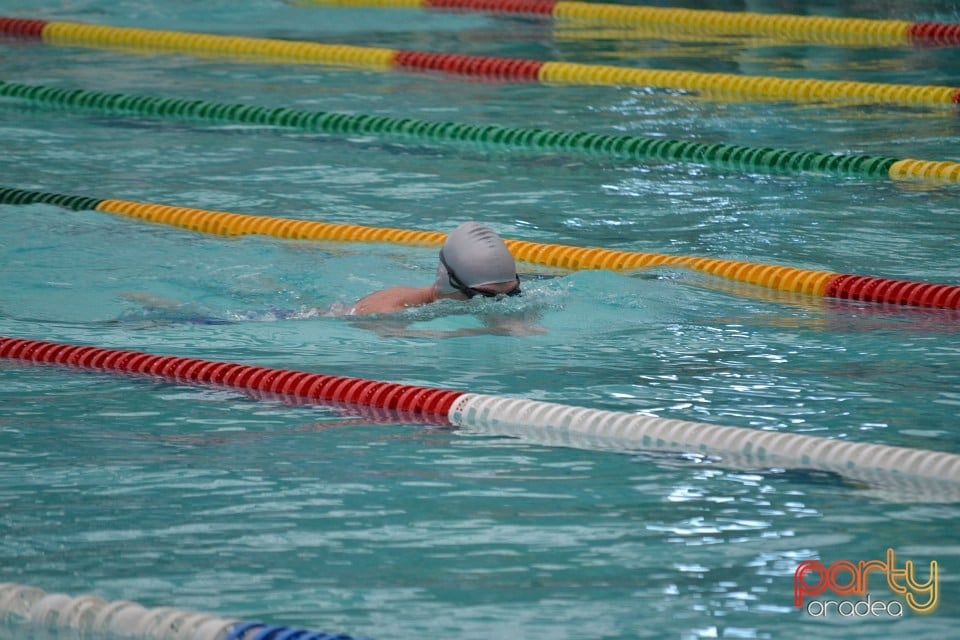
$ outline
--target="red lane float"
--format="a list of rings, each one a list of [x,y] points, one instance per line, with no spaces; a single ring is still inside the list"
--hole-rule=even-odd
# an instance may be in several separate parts
[[[960,24],[952,23],[918,22],[911,25],[908,29],[907,34],[910,42],[914,44],[935,46],[940,45],[955,45],[960,43]]]
[[[449,424],[448,415],[451,407],[463,392],[347,377],[254,366],[192,358],[153,355],[141,352],[62,344],[0,336],[0,357],[47,364],[56,364],[87,369],[159,377],[172,381],[205,384],[236,388],[293,400],[316,402],[323,404],[346,404],[397,412],[404,418],[435,424]]]
[[[398,50],[393,59],[394,66],[403,69],[422,71],[435,71],[465,75],[474,75],[500,79],[534,81],[539,79],[539,72],[544,63],[540,61],[454,54]]]
[[[50,21],[35,19],[23,19],[4,17],[0,16],[0,33],[16,37],[29,38],[37,39],[42,37],[42,31]]]
[[[948,309],[960,309],[960,286],[889,279],[877,277],[842,274],[828,281],[824,293],[825,297],[877,303]]]
[[[424,0],[424,8],[497,13],[518,13],[530,15],[539,15],[552,16],[558,0]]]

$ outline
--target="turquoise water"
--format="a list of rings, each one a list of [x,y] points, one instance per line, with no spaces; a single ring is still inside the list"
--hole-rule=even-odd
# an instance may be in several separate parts
[[[960,507],[935,495],[909,499],[836,476],[800,471],[745,472],[702,460],[549,447],[532,440],[480,437],[437,427],[391,423],[334,408],[289,406],[231,391],[0,361],[0,579],[59,591],[384,638],[809,638],[951,637],[960,618]],[[886,307],[779,294],[668,268],[633,274],[553,271],[526,264],[525,296],[505,304],[546,332],[526,336],[454,335],[495,308],[450,305],[410,312],[408,336],[316,312],[392,284],[430,283],[437,257],[430,249],[207,236],[93,212],[71,212],[46,205],[0,206],[0,335],[96,345],[393,381],[686,419],[960,453],[960,317],[954,312]],[[674,163],[631,164],[588,158],[326,136],[258,128],[110,117],[4,103],[0,105],[2,186],[326,221],[447,231],[466,219],[483,219],[507,237],[543,242],[734,259],[931,282],[959,283],[960,189],[867,179],[749,174]],[[954,109],[721,102],[633,88],[506,84],[423,74],[382,73],[50,46],[0,40],[5,80],[65,87],[416,118],[658,136],[760,146],[959,161],[960,130]],[[509,17],[293,6],[278,2],[89,2],[12,2],[2,12],[12,16],[581,62],[906,83],[960,85],[957,50],[776,45],[747,38],[672,42]],[[892,619],[817,619],[793,607],[793,573],[801,560],[883,560],[887,547],[916,562],[921,579],[932,559],[940,563],[940,605],[932,614]],[[955,2],[913,2],[883,10],[879,18],[959,20]],[[874,3],[849,4],[848,15],[876,15]],[[895,598],[882,581],[871,583],[874,600]],[[144,295],[171,301],[166,308],[143,304]]]

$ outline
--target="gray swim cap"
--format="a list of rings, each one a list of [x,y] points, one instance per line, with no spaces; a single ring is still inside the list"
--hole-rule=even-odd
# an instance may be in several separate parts
[[[464,222],[449,234],[441,250],[445,262],[467,288],[512,281],[517,277],[515,261],[501,238],[491,228],[476,222]],[[441,294],[452,294],[458,291],[451,283],[447,269],[441,261],[437,268],[436,284]]]

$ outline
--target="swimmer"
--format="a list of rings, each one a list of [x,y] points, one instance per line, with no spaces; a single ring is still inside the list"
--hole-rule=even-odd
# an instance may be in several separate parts
[[[430,304],[442,299],[467,300],[480,296],[491,298],[520,295],[521,289],[514,259],[502,239],[491,228],[476,222],[465,222],[450,233],[440,251],[436,277],[433,283],[423,287],[395,286],[372,293],[359,300],[346,313],[355,316],[391,313],[414,307]]]
[[[447,330],[411,329],[410,325],[418,321],[417,317],[396,312],[426,305],[445,299],[466,301],[476,297],[497,298],[521,295],[521,288],[515,262],[502,239],[490,228],[476,222],[465,222],[450,233],[439,253],[435,282],[423,287],[396,286],[371,293],[350,306],[338,303],[327,309],[313,308],[297,311],[271,310],[265,314],[233,314],[230,320],[214,317],[189,305],[140,293],[130,293],[123,295],[126,300],[140,304],[147,319],[210,324],[227,324],[242,320],[272,319],[276,320],[328,316],[352,316],[354,324],[387,337],[411,337],[444,338],[486,334],[519,336],[546,333],[546,329],[536,325],[533,319],[538,313],[535,309],[519,309],[504,307],[500,313],[489,307],[478,310],[483,327],[470,327]]]

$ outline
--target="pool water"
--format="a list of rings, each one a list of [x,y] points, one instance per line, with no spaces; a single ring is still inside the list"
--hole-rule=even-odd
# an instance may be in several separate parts
[[[486,437],[433,426],[386,421],[343,408],[294,406],[235,391],[4,361],[0,368],[0,583],[4,582],[379,638],[842,638],[950,638],[960,620],[960,505],[939,495],[909,499],[833,474],[796,470],[742,470],[704,459],[558,447],[534,439]],[[668,267],[633,273],[556,270],[522,264],[524,296],[504,302],[447,303],[369,324],[323,312],[385,286],[432,282],[437,250],[402,246],[212,236],[93,212],[0,204],[0,335],[313,371],[729,425],[960,453],[960,315],[953,311],[902,308],[778,293]],[[75,112],[0,101],[0,163],[4,187],[374,226],[448,231],[469,218],[487,222],[505,237],[541,242],[732,259],[928,282],[960,283],[960,188],[875,179],[753,173],[668,162],[628,163],[615,160]],[[450,121],[641,135],[781,148],[959,161],[960,127],[955,108],[719,101],[644,88],[553,86],[88,48],[64,48],[0,39],[5,81],[94,90]],[[284,2],[13,1],[2,12],[16,17],[577,62],[897,83],[960,85],[958,49],[784,44],[752,38],[654,38],[521,17],[298,5]],[[939,563],[939,607],[928,615],[819,619],[793,606],[793,573],[802,560],[882,560],[890,547],[925,579],[930,561]],[[848,3],[839,15],[959,21],[957,2],[916,1],[894,4]],[[483,332],[484,318],[503,313],[535,329],[524,336]],[[828,3],[809,2],[790,10],[825,14]],[[873,575],[873,599],[896,597]],[[756,1],[748,9],[775,12],[780,3]],[[696,5],[743,10],[742,2]]]

